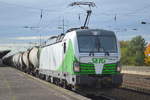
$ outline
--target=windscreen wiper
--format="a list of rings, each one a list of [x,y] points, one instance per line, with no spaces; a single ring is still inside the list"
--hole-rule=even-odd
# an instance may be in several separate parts
[[[108,51],[107,52],[103,46],[102,48],[100,42],[98,42],[98,50],[100,53],[100,49],[104,49],[103,50],[105,54],[105,56],[109,56],[110,55]]]
[[[94,56],[94,52],[93,47],[92,49],[89,53],[89,56]]]
[[[110,55],[108,51],[107,51],[102,47],[103,50],[105,54],[105,56],[109,56]]]
[[[110,55],[108,51],[105,51],[105,56],[109,56]]]

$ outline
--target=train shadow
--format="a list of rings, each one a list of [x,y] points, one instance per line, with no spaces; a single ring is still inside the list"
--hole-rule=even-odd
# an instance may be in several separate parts
[[[79,94],[81,95],[88,98],[92,100],[119,100],[117,98],[109,96],[105,94],[95,95],[89,94],[85,96],[86,95]]]
[[[108,93],[111,92],[109,91],[113,92],[113,89],[102,89],[102,91],[95,91],[95,93],[93,92],[89,94],[83,91],[81,92],[82,91],[78,92],[75,92],[78,94],[88,98],[92,100],[120,100],[118,98],[111,96],[110,97]]]
[[[4,64],[0,64],[0,67],[12,67]]]

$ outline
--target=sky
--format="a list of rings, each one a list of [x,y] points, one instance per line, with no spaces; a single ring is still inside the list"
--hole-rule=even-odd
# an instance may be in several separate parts
[[[84,24],[83,23],[86,15],[85,7],[70,7],[67,5],[77,0],[0,0],[0,45],[3,46],[6,44],[24,44],[39,43],[40,41],[40,37],[44,40],[45,40],[52,35],[56,35],[62,33],[62,29],[57,28],[61,26],[62,26],[62,21],[64,18],[65,30],[65,31],[70,28],[73,27],[79,27]],[[89,25],[90,28],[97,28],[102,29],[111,30],[115,32],[119,40],[129,40],[134,37],[138,35],[140,35],[145,38],[146,42],[150,42],[150,0],[91,0],[96,3],[96,7],[92,8],[92,14]],[[147,24],[141,24],[142,20],[143,21],[147,22]],[[41,12],[42,10],[42,19],[40,19]],[[92,1],[90,0],[81,0],[84,1]],[[34,27],[32,28],[24,28],[26,27]],[[80,19],[79,21],[79,17],[80,15]]]

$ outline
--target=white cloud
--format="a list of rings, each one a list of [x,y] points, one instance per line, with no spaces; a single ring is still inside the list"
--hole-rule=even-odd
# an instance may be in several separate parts
[[[10,43],[8,44],[0,44],[1,48],[6,47],[10,47],[10,48],[14,47],[23,46],[21,47],[28,46],[30,45],[27,43]]]
[[[45,40],[54,35],[50,35],[52,36],[43,36],[39,37],[41,36],[36,36],[24,37],[19,37],[11,38],[9,39],[20,40],[35,40],[44,39]]]

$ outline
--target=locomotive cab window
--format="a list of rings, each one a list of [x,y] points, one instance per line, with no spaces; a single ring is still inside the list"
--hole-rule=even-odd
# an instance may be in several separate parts
[[[112,53],[117,53],[117,44],[116,37],[113,35],[108,35],[109,33],[105,35],[97,34],[96,35],[91,32],[87,32],[87,33],[82,32],[81,34],[81,31],[78,35],[77,39],[78,37],[78,41],[79,51],[81,53],[88,53],[92,52],[97,53],[103,53],[107,52]]]
[[[79,47],[79,51],[82,52],[98,52],[98,50],[96,46],[96,42],[95,37],[91,36],[79,36],[78,39]]]
[[[117,47],[116,38],[112,36],[101,36],[97,37],[100,39],[98,39],[100,44],[100,49],[105,52],[116,53],[117,51]]]

